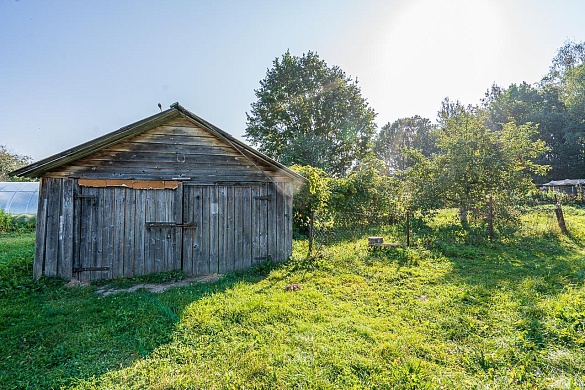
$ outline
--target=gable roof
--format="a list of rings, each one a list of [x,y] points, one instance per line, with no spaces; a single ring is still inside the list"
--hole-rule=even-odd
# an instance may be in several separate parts
[[[91,155],[108,147],[119,143],[141,134],[170,120],[182,117],[193,122],[218,138],[226,142],[239,153],[247,158],[255,165],[253,159],[258,160],[273,167],[282,172],[298,183],[304,183],[308,180],[275,160],[258,151],[184,108],[175,102],[166,110],[102,136],[16,170],[9,174],[25,177],[37,177],[80,159]]]

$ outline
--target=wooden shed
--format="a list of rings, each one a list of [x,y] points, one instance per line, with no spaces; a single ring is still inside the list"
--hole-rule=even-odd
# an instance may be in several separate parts
[[[181,269],[189,276],[228,272],[244,268],[265,260],[280,261],[287,259],[292,252],[292,197],[295,186],[303,184],[307,180],[175,103],[169,109],[93,140],[15,171],[15,175],[40,178],[40,185],[34,266],[34,278],[44,275],[85,280],[108,279]]]

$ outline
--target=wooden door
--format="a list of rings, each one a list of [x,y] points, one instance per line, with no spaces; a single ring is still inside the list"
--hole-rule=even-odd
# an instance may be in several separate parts
[[[139,239],[135,261],[135,274],[147,274],[157,272],[166,272],[181,268],[181,259],[182,237],[184,229],[189,227],[182,224],[182,191],[180,187],[176,189],[146,189],[136,190],[137,205],[143,205],[143,210],[137,210],[136,217],[138,221],[144,221],[144,233],[139,235],[144,237],[144,241]]]
[[[81,280],[91,280],[121,277],[130,277],[152,273],[169,271],[181,268],[181,250],[183,230],[189,228],[182,225],[182,188],[172,189],[135,189],[119,187],[86,187],[80,186],[75,196],[75,224],[73,276]]]
[[[108,194],[104,194],[103,189],[97,188],[92,188],[80,187],[74,196],[75,207],[74,232],[74,251],[73,276],[81,280],[93,280],[111,277],[110,273],[112,257],[108,250],[107,243],[104,244],[108,236],[104,227],[106,225],[105,221],[104,204]]]

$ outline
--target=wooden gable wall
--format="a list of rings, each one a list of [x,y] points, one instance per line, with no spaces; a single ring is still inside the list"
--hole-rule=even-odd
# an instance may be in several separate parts
[[[130,139],[113,145],[50,172],[45,177],[142,180],[187,180],[191,182],[205,184],[214,184],[226,182],[290,182],[291,178],[273,167],[247,154],[228,142],[219,138],[185,118],[176,118]]]

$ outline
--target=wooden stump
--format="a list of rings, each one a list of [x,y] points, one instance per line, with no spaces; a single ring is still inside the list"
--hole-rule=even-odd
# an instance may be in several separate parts
[[[368,240],[368,245],[372,246],[373,245],[378,245],[383,244],[383,237],[369,237]]]

